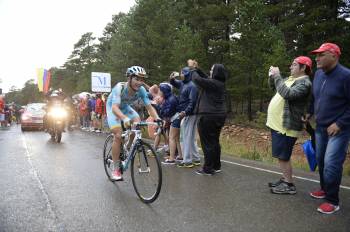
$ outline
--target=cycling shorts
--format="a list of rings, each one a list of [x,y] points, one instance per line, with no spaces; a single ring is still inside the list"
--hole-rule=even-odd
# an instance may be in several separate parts
[[[115,114],[111,113],[110,114],[108,110],[107,113],[107,121],[110,129],[116,128],[117,127],[121,127],[121,121]],[[125,115],[131,120],[136,119],[134,118],[139,118],[139,114],[130,106],[128,105],[122,109],[121,110],[124,115]]]

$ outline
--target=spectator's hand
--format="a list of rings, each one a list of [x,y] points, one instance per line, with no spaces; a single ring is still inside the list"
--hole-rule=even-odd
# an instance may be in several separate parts
[[[268,72],[269,77],[274,77],[278,75],[280,75],[280,71],[278,67],[271,66],[269,70],[269,74]]]
[[[328,135],[331,136],[335,136],[340,130],[340,128],[336,125],[338,124],[334,123],[330,125],[327,129]]]
[[[185,111],[183,111],[179,113],[179,116],[180,120],[186,116],[186,115]]]
[[[154,98],[154,101],[157,102],[155,103],[159,105],[163,103],[164,100],[163,97],[162,97],[158,95]]]
[[[305,123],[309,121],[311,117],[311,114],[307,114],[304,116],[302,116],[301,120]]]

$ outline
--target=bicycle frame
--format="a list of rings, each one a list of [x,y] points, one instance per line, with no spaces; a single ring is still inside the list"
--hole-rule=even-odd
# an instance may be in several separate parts
[[[146,126],[151,124],[154,125],[158,125],[154,123],[145,122],[141,122],[140,123],[136,123],[132,124],[135,125],[135,129],[127,129],[122,135],[123,140],[125,140],[123,146],[123,152],[125,152],[126,158],[121,162],[122,166],[122,170],[125,171],[128,169],[129,164],[132,159],[134,159],[136,153],[135,151],[142,143],[142,135],[141,128],[142,126]],[[128,143],[130,138],[130,134],[132,134],[133,132],[135,136],[132,143],[130,148],[128,150],[127,145]],[[158,127],[157,131],[157,135],[161,133],[161,129],[162,128]],[[126,141],[125,137],[127,137]]]

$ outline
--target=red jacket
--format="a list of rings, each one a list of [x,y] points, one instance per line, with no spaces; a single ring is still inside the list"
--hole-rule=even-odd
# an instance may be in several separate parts
[[[87,105],[86,100],[82,100],[79,105],[79,112],[81,116],[86,116],[88,113],[88,109]]]
[[[3,99],[0,99],[0,113],[4,114],[2,113],[4,113],[4,109],[5,103]]]
[[[103,110],[103,103],[101,98],[97,98],[96,101],[95,107],[95,111],[97,114],[101,114],[102,116]]]

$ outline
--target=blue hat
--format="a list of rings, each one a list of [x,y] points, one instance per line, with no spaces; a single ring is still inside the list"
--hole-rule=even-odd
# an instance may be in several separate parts
[[[190,73],[190,68],[188,67],[184,67],[181,71],[181,72],[186,78]]]

